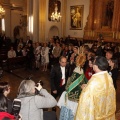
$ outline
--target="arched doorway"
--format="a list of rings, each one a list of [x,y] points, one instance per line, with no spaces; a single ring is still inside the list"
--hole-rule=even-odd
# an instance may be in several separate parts
[[[52,26],[49,31],[48,37],[51,38],[54,36],[59,36],[59,30],[57,26]]]
[[[19,39],[21,35],[22,27],[20,26],[16,26],[14,29],[13,35],[14,33],[14,39]]]

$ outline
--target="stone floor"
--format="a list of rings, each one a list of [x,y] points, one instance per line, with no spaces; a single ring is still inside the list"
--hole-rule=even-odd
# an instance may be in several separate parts
[[[50,72],[49,70],[45,72],[44,72],[40,70],[36,71],[37,70],[25,70],[24,68],[20,68],[22,69],[13,70],[11,73],[7,72],[4,71],[3,77],[2,80],[7,81],[10,83],[11,87],[11,92],[9,96],[9,98],[14,99],[17,95],[17,90],[19,85],[21,81],[27,77],[32,76],[32,78],[36,83],[40,80],[42,80],[44,84],[44,86],[42,86],[50,92]],[[117,81],[118,88],[116,92],[117,101],[117,105],[116,114],[117,120],[120,120],[120,75]],[[57,114],[59,115],[59,108]]]

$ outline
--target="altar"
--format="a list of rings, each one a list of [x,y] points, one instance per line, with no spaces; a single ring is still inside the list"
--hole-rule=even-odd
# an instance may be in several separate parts
[[[88,19],[86,25],[84,29],[84,34],[83,39],[86,40],[94,40],[92,41],[99,39],[103,40],[107,42],[120,42],[120,9],[119,4],[120,6],[120,0],[90,0],[90,4],[89,13]]]

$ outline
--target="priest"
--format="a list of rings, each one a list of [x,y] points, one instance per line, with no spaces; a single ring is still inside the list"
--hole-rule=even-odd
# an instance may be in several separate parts
[[[76,114],[75,119],[76,120],[115,120],[116,102],[116,95],[115,90],[113,84],[112,78],[111,77],[106,70],[107,70],[108,66],[108,62],[107,62],[106,58],[97,56],[94,62],[93,69],[95,72],[95,73],[91,78],[87,84],[82,87],[82,89],[83,89],[79,99],[79,103]]]

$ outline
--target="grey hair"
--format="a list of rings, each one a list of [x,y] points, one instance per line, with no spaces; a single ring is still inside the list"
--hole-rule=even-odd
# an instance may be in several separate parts
[[[19,96],[20,95],[34,94],[32,92],[35,88],[35,82],[32,80],[23,80],[20,84],[19,88],[18,89]]]

